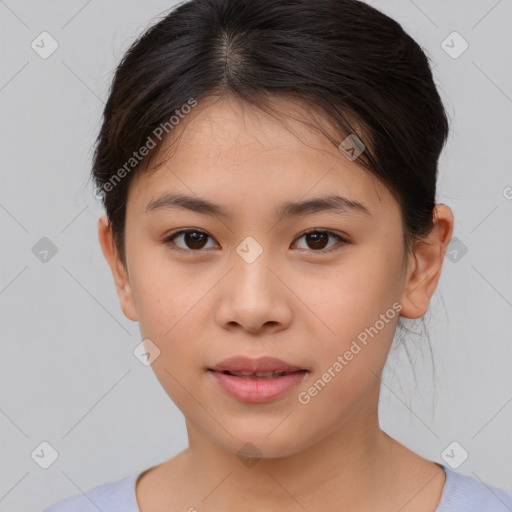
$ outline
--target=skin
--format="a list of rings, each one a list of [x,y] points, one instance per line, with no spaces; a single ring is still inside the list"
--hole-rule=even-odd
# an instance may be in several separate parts
[[[387,188],[372,174],[344,156],[319,133],[297,121],[288,121],[293,133],[275,119],[250,106],[229,99],[198,105],[183,122],[179,141],[169,160],[154,173],[137,175],[129,188],[125,230],[126,267],[118,256],[106,215],[99,219],[99,241],[111,269],[124,315],[140,324],[142,339],[149,338],[161,352],[152,364],[157,379],[185,416],[190,446],[171,459],[147,470],[137,481],[136,494],[141,512],[178,510],[235,511],[242,505],[246,511],[308,510],[434,512],[446,480],[443,469],[406,448],[380,429],[378,419],[380,379],[398,321],[398,314],[306,405],[299,403],[296,395],[310,388],[349,347],[357,335],[398,302],[403,317],[418,318],[425,314],[440,277],[444,255],[453,231],[453,214],[446,205],[436,204],[434,229],[408,254],[404,253],[400,207]],[[243,403],[226,396],[205,369],[234,354],[274,356],[310,371],[298,387],[278,399],[262,404]],[[284,202],[323,196],[334,193],[362,203],[371,213],[323,211],[277,221],[273,211]],[[233,216],[227,219],[176,208],[145,212],[146,204],[166,192],[200,196],[225,207]],[[251,235],[264,250],[254,262],[248,264],[235,250],[246,237]],[[164,237],[187,227],[207,232],[201,243],[180,235],[174,241],[176,252]],[[236,453],[249,442],[256,446],[262,456],[250,467],[242,463]],[[320,243],[302,234],[315,227],[347,237],[351,243],[341,244],[334,235]],[[288,112],[301,112],[297,105],[281,98],[276,105]]]

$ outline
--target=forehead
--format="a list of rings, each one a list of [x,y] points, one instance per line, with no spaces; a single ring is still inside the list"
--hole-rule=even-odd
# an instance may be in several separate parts
[[[290,100],[278,99],[274,105],[278,112],[276,118],[251,105],[237,101],[216,98],[204,101],[185,117],[176,135],[165,142],[161,149],[162,163],[155,172],[147,173],[143,171],[136,175],[130,187],[128,201],[129,208],[144,211],[149,203],[165,191],[207,198],[226,205],[239,203],[248,208],[250,204],[288,201],[334,193],[368,204],[368,209],[377,215],[379,210],[397,207],[387,188],[373,174],[342,154],[338,149],[312,122],[311,114],[304,106]],[[336,137],[336,132],[324,122],[322,126]]]

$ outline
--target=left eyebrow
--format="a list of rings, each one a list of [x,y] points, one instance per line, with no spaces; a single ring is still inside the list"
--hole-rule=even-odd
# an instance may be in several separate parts
[[[338,195],[315,198],[301,202],[290,202],[284,203],[278,211],[277,219],[281,220],[285,217],[306,215],[323,211],[331,211],[342,214],[351,213],[362,213],[371,217],[370,211],[361,203]]]
[[[325,211],[331,211],[342,214],[353,213],[361,213],[371,217],[369,210],[361,203],[338,195],[330,196],[320,197],[300,202],[286,202],[279,207],[276,212],[276,216],[278,220],[293,216],[300,216]],[[230,219],[234,216],[225,207],[199,197],[195,197],[178,194],[166,194],[151,201],[146,207],[146,213],[160,209],[167,209],[180,208],[211,216],[219,216]]]

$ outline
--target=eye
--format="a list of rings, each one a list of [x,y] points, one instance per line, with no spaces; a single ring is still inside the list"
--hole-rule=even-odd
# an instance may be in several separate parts
[[[332,248],[324,249],[328,241],[329,237],[334,237],[343,245],[351,243],[346,239],[339,235],[331,231],[326,230],[312,229],[302,234],[297,240],[306,237],[306,243],[312,248],[314,252],[328,253],[337,250],[336,243]]]
[[[212,238],[205,232],[197,229],[189,229],[176,232],[165,238],[164,243],[169,244],[173,250],[181,250],[191,252],[198,252],[206,246],[205,242],[208,238]],[[179,245],[174,242],[175,239],[181,239],[185,246],[185,247]],[[172,247],[172,245],[177,245],[178,249]]]
[[[164,243],[170,246],[171,250],[175,250],[189,252],[201,252],[202,249],[207,248],[207,240],[213,238],[205,232],[199,229],[191,228],[192,229],[181,230],[173,233],[164,239]],[[297,240],[305,237],[308,245],[307,249],[312,249],[313,252],[328,253],[338,249],[337,244],[330,248],[325,249],[330,237],[334,238],[343,245],[351,243],[347,239],[331,231],[326,230],[312,229],[302,234]],[[176,243],[175,240],[181,240],[181,245]]]

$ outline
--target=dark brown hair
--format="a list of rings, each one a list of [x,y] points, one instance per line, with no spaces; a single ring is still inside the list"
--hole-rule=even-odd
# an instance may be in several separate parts
[[[113,231],[117,250],[125,264],[124,232],[127,196],[130,183],[136,174],[148,169],[163,142],[169,140],[175,122],[207,96],[232,96],[271,112],[271,100],[286,95],[311,108],[337,130],[337,137],[326,134],[336,146],[350,134],[356,134],[366,148],[356,161],[384,182],[401,205],[405,248],[410,248],[414,240],[429,233],[432,228],[435,202],[438,159],[448,135],[448,120],[433,79],[427,56],[397,22],[370,6],[358,0],[190,0],[177,6],[142,34],[127,51],[115,73],[103,115],[103,123],[96,142],[91,175],[100,194]],[[141,148],[151,146],[150,151],[140,158]],[[164,126],[166,137],[156,137]]]

